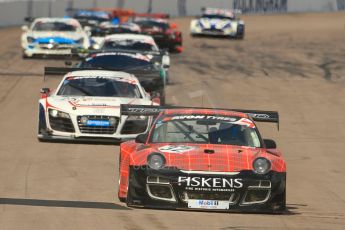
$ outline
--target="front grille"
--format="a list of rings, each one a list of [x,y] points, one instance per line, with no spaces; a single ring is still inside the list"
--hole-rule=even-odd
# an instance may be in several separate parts
[[[113,134],[115,133],[119,122],[119,118],[118,117],[106,116],[99,116],[88,115],[84,116],[78,116],[77,119],[78,124],[80,132],[82,133],[93,134]],[[90,126],[82,123],[81,120],[82,117],[87,117],[89,121],[90,120],[105,121],[109,121],[110,118],[115,118],[116,122],[115,123],[105,127],[103,126]]]
[[[48,47],[48,45],[43,44],[39,46],[40,49],[45,50],[69,50],[73,48],[73,46],[69,45],[57,45],[52,47]]]
[[[73,124],[70,118],[68,118],[54,117],[49,114],[49,121],[50,125],[53,130],[58,131],[65,132],[74,133],[75,131]]]
[[[223,30],[219,29],[203,29],[202,31],[206,33],[223,34],[224,33]]]

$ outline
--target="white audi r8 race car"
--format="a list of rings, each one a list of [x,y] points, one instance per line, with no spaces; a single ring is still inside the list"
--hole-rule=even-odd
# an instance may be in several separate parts
[[[139,134],[146,132],[151,121],[151,118],[140,116],[134,116],[120,117],[120,104],[129,104],[154,105],[153,100],[140,84],[137,78],[130,74],[122,72],[98,70],[82,70],[68,73],[63,78],[56,91],[46,88],[41,89],[41,98],[39,102],[38,137],[39,141],[52,140],[101,141],[118,141],[135,138]]]
[[[245,31],[245,26],[243,21],[236,17],[235,12],[230,10],[210,8],[205,8],[200,18],[192,20],[190,27],[190,32],[192,36],[217,36],[234,38],[243,39]]]
[[[35,55],[67,55],[71,54],[71,49],[76,48],[88,49],[90,45],[88,34],[82,27],[78,21],[74,19],[66,18],[37,18],[32,22],[30,26],[22,26],[23,32],[21,39],[21,44],[23,51],[23,58],[32,57]]]

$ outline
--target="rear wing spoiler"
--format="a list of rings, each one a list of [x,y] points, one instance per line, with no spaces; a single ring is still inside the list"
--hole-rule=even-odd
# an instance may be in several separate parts
[[[114,69],[94,68],[90,68],[70,67],[45,67],[44,70],[44,81],[46,80],[46,76],[52,75],[59,76],[64,75],[70,72],[77,71],[90,70],[88,71],[102,70],[124,72],[135,75],[139,80],[139,81],[144,78],[147,79],[152,79],[157,78],[157,74],[152,72],[145,72],[141,70],[135,69]]]
[[[277,123],[278,131],[279,129],[279,115],[277,111],[271,111],[251,110],[235,109],[213,108],[192,107],[168,106],[157,106],[143,105],[139,105],[121,104],[120,111],[120,115],[149,116],[156,116],[160,113],[167,109],[210,109],[223,110],[237,112],[245,113],[255,121],[260,122],[266,122]]]
[[[76,48],[71,49],[71,55],[77,55],[82,58],[88,55],[96,53],[109,52],[117,52],[134,53],[139,53],[145,55],[161,55],[159,56],[165,55],[169,55],[168,49],[161,49],[158,51],[143,51],[137,50],[119,49],[99,49],[95,50]]]

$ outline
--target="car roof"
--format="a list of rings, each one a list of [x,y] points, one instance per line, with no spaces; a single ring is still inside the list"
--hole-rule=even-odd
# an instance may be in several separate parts
[[[79,23],[76,19],[70,18],[60,18],[62,17],[58,18],[60,17],[52,18],[43,17],[39,18],[36,18],[34,22],[40,21],[43,22],[64,22],[68,23],[71,22],[76,23],[80,24]]]
[[[216,15],[230,17],[234,17],[234,13],[233,11],[228,9],[214,8],[205,8],[203,12],[203,14],[208,15]]]
[[[154,40],[151,36],[138,34],[113,34],[105,37],[106,40],[121,40],[125,39],[140,40],[147,40],[154,41]]]
[[[80,70],[76,71],[70,72],[65,75],[65,78],[70,77],[101,77],[114,78],[114,79],[118,78],[135,81],[135,82],[139,82],[137,78],[134,75],[127,73],[119,71],[115,71],[99,70]]]
[[[161,113],[164,115],[188,115],[199,114],[208,115],[227,116],[232,116],[245,118],[249,118],[249,116],[245,113],[235,111],[218,109],[192,108],[180,108],[176,109],[166,109]]]

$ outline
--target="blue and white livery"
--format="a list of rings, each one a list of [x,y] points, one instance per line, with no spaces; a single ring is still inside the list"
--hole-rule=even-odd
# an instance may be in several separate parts
[[[200,18],[192,20],[190,27],[190,32],[192,36],[204,35],[211,36],[219,36],[235,38],[244,39],[245,26],[243,21],[237,18],[234,11],[222,9],[210,8],[204,8],[202,14]]]
[[[86,31],[84,31],[80,24],[77,20],[68,18],[36,18],[29,27],[25,26],[22,27],[23,31],[24,31],[21,38],[21,44],[23,51],[23,57],[32,57],[35,55],[67,55],[71,54],[71,49],[75,48],[88,49],[90,45],[89,37]]]

